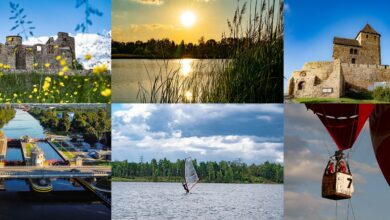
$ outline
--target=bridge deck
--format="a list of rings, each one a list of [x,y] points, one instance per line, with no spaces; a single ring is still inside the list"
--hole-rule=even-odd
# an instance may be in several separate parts
[[[8,179],[9,178],[74,178],[81,177],[79,178],[92,177],[106,177],[111,175],[111,167],[107,166],[84,166],[80,167],[62,166],[50,166],[46,167],[26,166],[7,166],[0,169],[0,178]]]

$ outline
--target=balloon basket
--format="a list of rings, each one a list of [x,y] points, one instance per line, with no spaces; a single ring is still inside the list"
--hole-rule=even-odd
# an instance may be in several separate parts
[[[322,197],[328,199],[335,200],[350,199],[354,191],[353,182],[353,178],[349,168],[348,162],[342,159],[342,154],[335,154],[329,161],[325,169],[322,181]]]
[[[350,199],[352,196],[353,190],[354,192],[352,181],[352,175],[347,174],[339,172],[337,172],[332,174],[326,175],[323,176],[322,185],[322,197],[325,198],[333,200],[337,200]]]

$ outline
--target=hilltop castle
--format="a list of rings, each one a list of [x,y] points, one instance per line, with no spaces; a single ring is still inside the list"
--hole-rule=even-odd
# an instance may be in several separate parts
[[[73,66],[72,64],[75,57],[75,39],[67,34],[69,33],[59,32],[55,41],[53,37],[50,37],[46,44],[36,44],[32,46],[22,45],[22,36],[7,36],[5,45],[0,43],[0,63],[5,65],[9,65],[11,71],[17,71],[24,70],[31,71],[35,69],[43,69],[45,64],[48,63],[50,64],[49,70],[55,71],[61,68],[58,61],[56,59],[57,56],[61,56],[61,58],[66,60],[69,65],[69,68]]]
[[[296,98],[305,97],[321,97],[338,98],[344,95],[346,91],[356,91],[358,92],[371,90],[377,86],[386,86],[390,81],[390,68],[386,65],[381,65],[381,50],[380,41],[381,35],[377,32],[368,24],[356,35],[355,39],[350,39],[334,37],[333,44],[333,61],[317,62],[311,62],[305,63],[302,69],[298,71],[294,71],[288,82],[287,94]]]

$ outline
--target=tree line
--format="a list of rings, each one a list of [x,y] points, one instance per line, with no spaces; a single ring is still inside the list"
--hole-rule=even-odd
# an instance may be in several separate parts
[[[10,106],[6,106],[4,107],[0,107],[0,129],[5,125],[11,120],[15,117],[15,110]]]
[[[231,56],[240,44],[249,44],[251,41],[245,38],[240,39],[236,38],[222,38],[221,42],[213,39],[205,40],[203,36],[198,40],[198,44],[190,43],[185,43],[183,39],[180,43],[176,43],[176,42],[167,38],[163,39],[151,39],[145,42],[141,41],[129,42],[124,42],[112,41],[112,50],[113,58],[155,58],[160,59],[183,58],[211,59],[216,58],[223,59],[230,58]]]
[[[110,132],[111,128],[111,117],[105,108],[85,109],[47,109],[33,108],[28,112],[41,122],[40,123],[44,128],[48,128],[52,130],[63,132],[81,133],[85,141],[92,144],[100,141],[100,140],[106,132]],[[73,115],[73,119],[72,119],[70,115]]]
[[[198,162],[193,159],[193,163],[199,177],[202,182],[215,183],[283,183],[283,166],[280,164],[267,162],[258,165],[254,164],[248,165],[245,163],[238,161],[231,162],[227,161],[214,162],[210,161],[206,162]],[[184,172],[185,160],[178,159],[175,163],[165,158],[159,160],[153,159],[149,162],[138,162],[118,161],[112,162],[112,177],[131,179],[143,178],[148,181],[181,181],[184,177]]]

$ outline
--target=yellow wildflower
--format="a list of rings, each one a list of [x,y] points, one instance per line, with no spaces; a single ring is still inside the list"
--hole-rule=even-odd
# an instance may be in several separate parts
[[[85,60],[87,60],[87,61],[91,59],[92,58],[91,54],[86,54],[85,56]]]
[[[67,65],[67,61],[64,59],[63,58],[60,62],[60,65],[63,66]]]
[[[101,92],[101,95],[107,97],[111,95],[111,89],[107,88]]]
[[[57,56],[56,57],[57,62],[58,61],[61,60],[61,56],[59,55]]]
[[[51,67],[50,66],[50,63],[46,63],[44,66],[47,68]]]
[[[93,68],[93,73],[95,74],[106,73],[108,70],[107,66],[104,64],[100,64],[102,65],[98,65]]]
[[[61,70],[58,74],[59,76],[63,76],[64,74],[63,70],[62,72]]]
[[[68,72],[69,71],[69,67],[68,66],[64,66],[62,70],[64,72]]]
[[[42,87],[43,90],[46,91],[48,90],[50,86],[50,82],[46,81],[45,81],[43,86]]]

